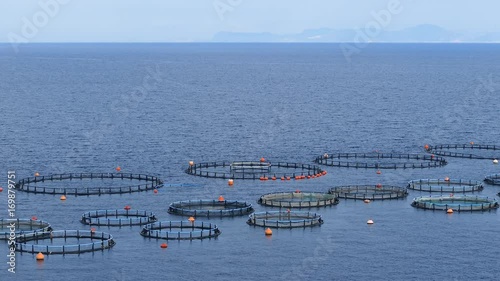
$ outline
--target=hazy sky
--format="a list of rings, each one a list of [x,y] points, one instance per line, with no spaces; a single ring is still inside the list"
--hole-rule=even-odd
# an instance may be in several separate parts
[[[500,32],[500,0],[469,1],[465,0],[368,0],[361,1],[307,0],[0,0],[0,42],[9,42],[9,38],[24,39],[29,42],[120,41],[209,41],[216,32],[223,31],[251,32],[298,33],[305,29],[310,29],[326,27],[342,29],[347,28],[360,28],[373,19],[372,13],[387,9],[389,2],[399,2],[402,9],[400,13],[393,15],[387,29],[395,30],[420,24],[434,24],[452,30],[463,32]],[[49,8],[43,8],[41,3],[50,3]]]

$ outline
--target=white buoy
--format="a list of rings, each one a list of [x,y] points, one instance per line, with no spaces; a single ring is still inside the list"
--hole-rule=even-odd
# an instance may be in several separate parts
[[[374,224],[374,221],[370,219],[367,221],[367,224]]]
[[[494,159],[493,162],[494,164],[498,164],[499,163],[498,159]]]

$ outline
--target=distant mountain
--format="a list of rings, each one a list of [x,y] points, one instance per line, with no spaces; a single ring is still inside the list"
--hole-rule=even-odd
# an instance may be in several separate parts
[[[291,34],[255,33],[221,32],[214,35],[212,41],[215,42],[357,42],[361,40],[372,42],[475,42],[500,42],[500,33],[466,34],[450,31],[435,25],[426,24],[411,27],[400,30],[390,31],[382,29],[375,33],[362,29],[357,30],[353,29],[332,29],[328,28],[312,29],[305,30],[301,33]]]

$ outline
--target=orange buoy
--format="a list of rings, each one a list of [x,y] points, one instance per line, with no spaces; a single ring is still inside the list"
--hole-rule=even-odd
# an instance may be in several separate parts
[[[474,142],[472,141],[469,143],[472,145],[474,145]]]
[[[189,161],[189,166],[194,166],[194,161]]]
[[[265,162],[265,158],[263,157],[261,158],[260,159],[261,164],[262,163]]]
[[[309,175],[308,174],[307,179],[310,179],[312,177]]]
[[[449,177],[445,177],[444,181],[445,180],[446,181],[450,181],[450,178]]]
[[[116,166],[116,171],[119,172],[121,171],[121,167],[119,165],[117,168]]]
[[[32,216],[31,220],[36,221],[37,219],[37,217],[36,216]]]
[[[127,211],[131,209],[132,208],[128,205],[127,204],[124,208],[126,211],[127,209]]]
[[[163,249],[164,249],[168,247],[167,243],[163,243],[159,246]]]
[[[221,202],[225,201],[225,198],[221,195],[220,197],[219,195],[218,201]]]
[[[300,193],[302,192],[298,189],[296,189],[295,193]]]
[[[362,202],[366,203],[370,203],[371,201],[368,199],[366,199]]]
[[[275,179],[276,181],[276,177],[274,176],[270,179],[274,181]]]
[[[381,172],[382,171],[378,170],[377,169],[376,174],[381,174]]]
[[[4,191],[3,190],[2,186],[1,188],[0,186],[0,192]]]
[[[189,217],[188,220],[189,221],[192,223],[194,223],[195,219],[194,217]]]
[[[374,224],[374,221],[371,219],[369,219],[367,222],[367,224],[371,224],[369,225]]]
[[[34,176],[37,177],[41,175],[37,172],[35,172]]]
[[[228,185],[231,186],[233,186],[234,182],[234,180],[233,179],[229,179],[228,181]]]
[[[324,175],[328,174],[327,173],[326,169],[325,171],[322,171],[323,176]]]
[[[425,144],[424,147],[425,150],[429,150],[430,148],[431,147],[427,144]]]
[[[36,256],[36,260],[39,261],[43,261],[44,260],[44,256],[40,251]]]
[[[378,183],[376,186],[376,188],[382,188],[382,184]]]
[[[291,179],[289,175],[287,178],[286,176],[286,180],[290,180]]]
[[[316,178],[316,176],[314,174],[310,177],[312,178]]]
[[[284,179],[285,181],[285,177],[283,175],[280,179],[283,181]]]
[[[63,201],[67,199],[65,195],[61,195],[60,200],[64,200]]]
[[[270,228],[266,228],[265,231],[265,235],[269,236],[272,235],[272,230]]]
[[[299,176],[295,176],[295,180],[300,180],[302,178]]]
[[[447,212],[448,214],[452,214],[454,212],[452,208],[448,208],[450,209],[447,209]]]
[[[96,230],[96,229],[97,228],[93,227],[90,229],[93,234]]]
[[[157,194],[155,193],[158,193],[158,191],[159,190],[155,189],[154,188],[153,193]]]

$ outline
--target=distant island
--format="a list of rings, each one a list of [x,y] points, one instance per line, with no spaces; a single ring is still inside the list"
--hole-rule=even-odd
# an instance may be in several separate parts
[[[500,32],[484,33],[463,33],[450,31],[435,25],[426,24],[407,28],[400,30],[389,30],[381,29],[377,32],[371,34],[367,31],[362,29],[333,29],[329,28],[311,29],[305,30],[300,33],[293,34],[255,33],[225,32],[219,32],[214,35],[211,41],[214,42],[312,42],[354,42],[359,41],[361,37],[365,42],[398,43],[425,42],[434,43],[500,43]]]

